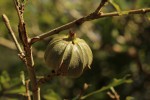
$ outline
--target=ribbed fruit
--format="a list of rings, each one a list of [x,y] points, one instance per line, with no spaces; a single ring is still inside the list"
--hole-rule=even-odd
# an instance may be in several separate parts
[[[82,73],[83,71],[87,66],[89,69],[92,62],[93,58],[92,52],[90,48],[86,42],[82,39],[78,38],[77,39],[74,33],[70,33],[69,35],[60,35],[54,36],[47,47],[46,51],[44,56],[46,64],[57,72],[61,74],[61,75],[65,75],[73,77],[79,77]]]

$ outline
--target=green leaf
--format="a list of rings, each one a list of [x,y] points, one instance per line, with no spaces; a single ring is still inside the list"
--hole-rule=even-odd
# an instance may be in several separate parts
[[[127,75],[121,79],[113,79],[113,80],[109,85],[105,86],[100,89],[90,93],[86,95],[81,97],[81,99],[86,99],[86,98],[95,94],[100,93],[111,88],[111,87],[115,87],[120,85],[124,83],[130,83],[133,81],[130,79],[128,79],[129,75]]]

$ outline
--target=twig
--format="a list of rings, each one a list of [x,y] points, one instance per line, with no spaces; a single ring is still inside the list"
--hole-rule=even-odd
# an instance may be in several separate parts
[[[117,92],[115,91],[115,89],[112,87],[110,88],[111,92],[107,92],[108,95],[109,95],[110,98],[114,99],[114,100],[120,100],[120,97]],[[112,92],[112,93],[111,93]]]
[[[19,37],[21,41],[25,48],[28,44],[28,38],[29,38],[26,32],[26,29],[24,20],[23,15],[24,9],[24,5],[23,4],[18,1],[20,0],[14,0],[15,7],[18,15],[19,21],[18,27]]]
[[[32,44],[42,39],[49,37],[51,35],[56,34],[64,30],[66,30],[76,25],[78,25],[76,26],[80,25],[86,21],[87,21],[94,18],[96,16],[100,14],[101,13],[99,13],[101,9],[107,1],[108,0],[102,0],[96,10],[92,13],[87,16],[85,16],[81,18],[78,19],[66,24],[59,27],[51,30],[51,31],[44,33],[38,36],[34,37],[30,40],[30,44]]]
[[[23,54],[23,50],[22,50],[20,45],[11,27],[8,17],[4,14],[3,13],[2,17],[8,30],[11,35],[11,37],[12,37],[15,44],[17,48],[17,49],[21,55],[25,55]]]
[[[97,9],[96,8],[95,13],[99,13],[102,8],[105,4],[105,3],[109,1],[107,0],[102,0],[99,5]]]
[[[29,85],[30,80],[28,78],[26,81],[24,71],[21,71],[20,73],[20,77],[22,81],[22,83],[25,87],[26,90],[25,95],[27,100],[31,100],[30,94]]]
[[[120,96],[119,95],[112,86],[111,88],[110,88],[116,99],[116,100],[120,100]]]
[[[51,71],[53,72],[48,75],[44,76],[44,77],[39,79],[38,83],[38,87],[39,86],[45,83],[50,80],[55,76],[60,76],[60,73],[56,73],[55,71]]]
[[[19,1],[20,0],[13,0],[14,2],[15,8],[16,8],[19,20],[20,23],[24,23],[23,12],[19,12],[21,11],[21,6],[19,5],[21,5]]]
[[[27,100],[31,100],[29,88],[29,84],[30,80],[26,80],[25,82],[26,92]]]
[[[94,12],[95,13],[92,13],[87,16],[85,16],[76,20],[73,21],[61,26],[51,30],[47,32],[37,36],[33,37],[30,41],[31,45],[32,44],[36,42],[48,37],[54,34],[58,34],[60,32],[64,30],[66,30],[72,27],[77,25],[81,25],[83,23],[87,21],[89,21],[105,17],[107,17],[120,16],[119,12],[102,13],[99,14],[98,12],[98,14]],[[143,9],[132,10],[126,11],[122,11],[121,14],[122,15],[139,14],[146,14],[144,13],[150,12],[150,8],[145,8]]]
[[[115,96],[109,91],[108,90],[107,94],[110,98],[115,99]]]
[[[25,64],[27,68],[29,77],[30,79],[31,86],[33,95],[33,100],[40,100],[40,89],[37,84],[37,81],[35,71],[33,58],[31,46],[29,42],[28,43],[29,38],[26,32],[26,29],[24,20],[23,16],[24,8],[24,4],[19,2],[19,0],[14,0],[14,2],[18,16],[19,20],[18,28],[19,36],[24,48],[25,54],[25,60],[26,58]]]

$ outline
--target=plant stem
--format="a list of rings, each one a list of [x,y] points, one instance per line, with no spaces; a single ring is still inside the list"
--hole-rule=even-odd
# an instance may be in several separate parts
[[[26,80],[25,83],[26,92],[27,100],[31,100],[29,88],[29,80]]]
[[[96,11],[88,15],[81,18],[80,18],[68,23],[56,28],[49,31],[45,33],[43,33],[39,35],[32,38],[30,42],[32,44],[43,39],[48,37],[54,34],[58,34],[60,32],[64,30],[66,30],[72,27],[77,25],[81,25],[83,23],[87,21],[89,21],[105,17],[121,16],[123,15],[138,14],[144,14],[148,12],[150,12],[150,8],[141,9],[133,10],[126,11],[122,11],[120,15],[120,12],[116,12],[104,13],[100,12],[102,13],[95,13],[97,12],[102,8],[99,6]]]
[[[18,28],[19,36],[24,48],[25,54],[25,58],[24,62],[26,66],[28,73],[31,85],[31,89],[33,90],[31,90],[33,94],[33,100],[40,100],[40,89],[37,84],[37,81],[35,71],[33,57],[32,52],[32,48],[29,42],[28,43],[29,38],[27,33],[26,32],[26,28],[23,16],[24,9],[24,5],[21,1],[20,3],[19,0],[14,0],[15,7],[18,15],[19,21]]]
[[[95,13],[99,13],[103,7],[108,1],[109,0],[102,0],[99,5],[95,11]]]
[[[35,71],[33,59],[31,46],[30,48],[29,44],[26,45],[28,46],[23,49],[25,49],[26,57],[26,63],[25,63],[27,68],[30,80],[31,84],[32,91],[33,95],[33,100],[40,100],[40,89],[37,84],[37,81]]]
[[[30,44],[28,43],[28,39],[27,35],[22,35],[26,37],[23,37],[25,41],[23,42],[24,48],[25,53],[23,53],[23,52],[18,41],[17,42],[16,36],[15,36],[13,31],[11,27],[8,19],[6,15],[4,13],[2,16],[6,26],[10,33],[12,37],[19,52],[22,56],[25,56],[25,59],[24,57],[20,57],[23,58],[20,60],[23,60],[26,65],[28,72],[31,83],[31,86],[33,94],[33,99],[36,100],[40,100],[40,90],[37,84],[37,81],[35,73],[34,64],[32,53],[32,50]],[[20,24],[18,28],[23,31],[21,31],[22,33],[20,34],[26,34],[25,29],[25,24]]]
[[[3,13],[2,17],[9,32],[10,33],[13,40],[20,54],[23,54],[23,50],[22,50],[20,45],[11,27],[8,17],[4,14]]]

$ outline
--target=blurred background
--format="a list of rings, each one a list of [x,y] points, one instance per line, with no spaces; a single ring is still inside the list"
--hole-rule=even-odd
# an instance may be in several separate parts
[[[82,90],[84,83],[90,84],[90,87],[86,90],[84,94],[86,94],[99,89],[104,86],[108,85],[114,78],[121,78],[129,74],[130,74],[133,81],[131,84],[125,84],[115,87],[116,90],[120,96],[121,100],[150,100],[150,37],[150,13],[142,14],[125,16],[113,17],[108,17],[86,22],[79,27],[75,27],[73,28],[79,37],[84,39],[88,43],[92,50],[94,56],[91,70],[86,70],[79,78],[75,79],[70,78],[66,77],[58,77],[54,78],[49,82],[41,86],[41,90],[42,100],[55,100],[70,99],[78,95],[81,90]],[[92,12],[98,7],[100,0],[29,0],[26,4],[25,10],[24,17],[26,23],[27,31],[30,37],[38,35],[64,24],[86,15]],[[25,88],[22,82],[24,74],[27,77],[24,77],[28,80],[27,71],[23,63],[19,58],[17,54],[16,48],[1,18],[0,19],[0,100],[21,100],[25,99],[19,95],[25,93]],[[45,75],[50,72],[48,68],[47,68],[43,58],[44,52],[49,41],[49,39],[45,39],[45,40],[38,42],[33,45],[33,50],[36,72],[38,77]],[[18,37],[17,29],[18,21],[17,13],[16,13],[14,5],[13,0],[0,0],[0,16],[4,13],[8,16],[12,27]],[[120,6],[121,10],[126,10],[143,8],[150,7],[150,0],[114,0]],[[106,91],[93,95],[86,100],[110,100],[110,97],[105,93],[108,91]],[[110,12],[115,11],[114,7],[108,3],[102,10],[104,12]],[[61,32],[62,33],[67,33],[69,30]]]

